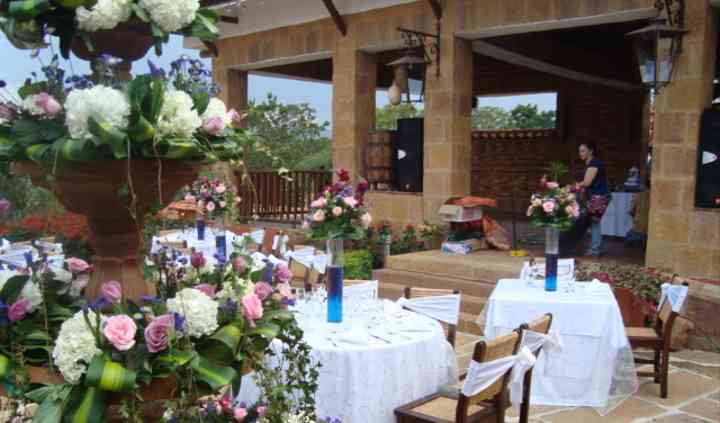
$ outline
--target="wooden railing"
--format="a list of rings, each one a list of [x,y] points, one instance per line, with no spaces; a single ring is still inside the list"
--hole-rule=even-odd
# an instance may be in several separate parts
[[[332,172],[326,171],[292,171],[281,176],[275,171],[250,171],[246,182],[241,184],[240,190],[242,201],[239,206],[240,216],[246,218],[256,218],[261,220],[294,223],[300,222],[308,212],[310,203],[319,192],[326,186],[332,183]]]

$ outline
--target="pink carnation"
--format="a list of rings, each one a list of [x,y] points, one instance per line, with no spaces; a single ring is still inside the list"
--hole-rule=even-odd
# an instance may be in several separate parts
[[[555,209],[555,203],[551,201],[547,201],[542,204],[542,206],[543,210],[548,214],[552,213]]]
[[[316,222],[321,222],[325,220],[326,216],[325,217],[325,213],[323,210],[319,210],[315,212],[313,216],[313,220]]]
[[[233,416],[236,421],[241,422],[244,420],[248,413],[247,413],[246,409],[245,409],[241,407],[237,407],[239,408],[235,408],[233,412]]]
[[[556,182],[552,181],[546,183],[546,187],[549,189],[557,189],[559,186],[560,185]]]
[[[352,208],[356,206],[358,202],[357,199],[351,196],[346,196],[348,197],[343,197],[343,200],[346,205]]]
[[[52,116],[58,113],[62,110],[61,104],[52,96],[45,92],[42,92],[37,95],[34,98],[35,105],[41,109],[47,114]]]
[[[333,216],[339,217],[343,212],[342,208],[338,206],[337,206],[332,209]]]
[[[103,333],[110,343],[119,351],[126,351],[132,348],[136,344],[134,339],[137,329],[137,327],[133,319],[126,315],[116,315],[107,319],[104,326]]]
[[[243,307],[243,314],[246,318],[252,322],[259,319],[263,317],[263,310],[262,303],[259,297],[255,293],[251,293],[244,296],[241,300]]]
[[[259,300],[264,300],[270,296],[273,292],[273,289],[271,285],[265,282],[259,282],[255,284],[254,293],[261,299]]]
[[[288,267],[288,266],[282,263],[281,263],[277,265],[276,270],[276,277],[279,282],[284,283],[289,282],[292,277],[292,273]]]
[[[91,267],[88,263],[81,259],[77,258],[70,258],[66,260],[70,273],[81,273],[86,271]]]
[[[211,212],[215,210],[216,207],[215,204],[211,201],[207,203],[206,207],[207,211]]]
[[[320,197],[312,202],[311,205],[312,208],[322,208],[326,206],[327,205],[327,201],[325,197]]]
[[[221,194],[225,192],[227,188],[226,187],[224,184],[219,184],[216,188],[215,186],[215,191],[217,194]]]

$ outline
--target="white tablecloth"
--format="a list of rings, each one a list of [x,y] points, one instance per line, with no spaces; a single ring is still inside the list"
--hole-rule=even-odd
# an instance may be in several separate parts
[[[533,371],[532,404],[563,406],[592,406],[603,415],[637,390],[638,383],[631,352],[619,308],[609,285],[601,283],[599,291],[589,292],[587,283],[577,283],[575,293],[567,293],[561,288],[555,292],[547,292],[539,286],[528,286],[526,282],[518,280],[501,280],[491,295],[484,313],[486,338],[491,339],[509,332],[520,325],[549,312],[553,314],[551,332],[561,333],[563,348],[561,353],[547,356],[542,352]]]
[[[603,235],[624,237],[633,225],[633,219],[630,213],[634,199],[636,194],[623,192],[613,192],[611,200],[601,221],[601,230]]]
[[[322,363],[319,378],[319,387],[316,398],[318,417],[340,418],[343,423],[395,423],[393,409],[436,392],[443,385],[457,381],[457,364],[452,347],[447,343],[441,325],[430,318],[407,311],[392,315],[379,311],[373,312],[358,312],[350,315],[342,325],[324,323],[316,318],[304,318],[299,314],[298,321],[305,333],[305,339],[312,348],[312,359]],[[250,374],[243,379],[239,400],[250,403],[258,399],[258,390]],[[369,335],[366,344],[344,342],[343,338],[359,330]],[[301,314],[304,306],[299,306]]]

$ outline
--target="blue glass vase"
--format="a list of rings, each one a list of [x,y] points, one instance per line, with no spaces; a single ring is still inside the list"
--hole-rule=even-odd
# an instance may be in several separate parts
[[[545,239],[545,291],[557,291],[557,281],[559,250],[559,230],[551,227],[545,227]]]
[[[343,289],[344,271],[343,266],[344,262],[343,251],[343,239],[333,239],[327,241],[327,250],[328,260],[326,269],[327,285],[327,321],[333,323],[341,323],[343,319]]]
[[[201,241],[205,239],[205,220],[201,217],[199,217],[196,221],[196,223],[197,239]]]
[[[219,260],[224,262],[227,261],[227,240],[225,226],[221,220],[217,220],[215,226],[215,238],[216,254]]]

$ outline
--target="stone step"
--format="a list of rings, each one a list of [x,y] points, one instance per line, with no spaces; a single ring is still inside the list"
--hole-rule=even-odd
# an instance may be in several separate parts
[[[461,311],[476,316],[482,311],[486,303],[486,299],[467,295],[463,293],[461,297]],[[379,297],[392,300],[396,300],[404,295],[404,285],[382,282],[380,282]]]
[[[485,250],[466,255],[445,254],[436,249],[422,252],[390,256],[387,263],[386,268],[392,270],[412,272],[441,276],[451,279],[462,279],[468,281],[482,282],[495,284],[499,279],[517,277],[522,267],[523,261],[527,258],[510,256],[508,252],[492,250]]]
[[[457,289],[461,290],[462,294],[482,298],[487,298],[495,287],[495,282],[491,283],[478,281],[474,281],[443,275],[439,275],[391,269],[382,269],[373,271],[373,279],[377,279],[383,283],[390,283],[405,286],[439,289]]]

